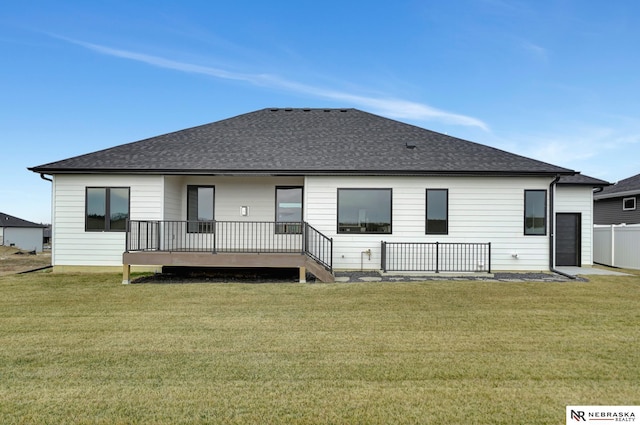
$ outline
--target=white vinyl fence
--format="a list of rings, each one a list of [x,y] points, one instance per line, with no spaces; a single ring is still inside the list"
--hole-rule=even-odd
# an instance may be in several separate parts
[[[605,265],[616,267],[634,269],[640,269],[640,224],[632,225],[594,225],[594,262]]]

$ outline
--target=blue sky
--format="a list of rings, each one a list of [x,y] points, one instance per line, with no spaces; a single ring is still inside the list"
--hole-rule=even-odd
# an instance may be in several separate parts
[[[50,222],[50,184],[25,168],[214,121],[266,107],[353,107],[569,168],[612,182],[640,173],[640,25],[640,3],[634,0],[598,1],[573,0],[345,1],[120,1],[35,1],[5,2],[0,19],[0,131],[0,211],[36,222]]]

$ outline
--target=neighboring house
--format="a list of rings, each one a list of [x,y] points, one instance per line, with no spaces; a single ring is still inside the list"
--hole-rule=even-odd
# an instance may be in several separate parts
[[[593,188],[609,184],[567,169],[354,109],[264,109],[228,119],[31,168],[35,172],[53,176],[53,270],[124,265],[123,281],[128,281],[130,266],[159,267],[163,265],[212,266],[299,267],[302,282],[307,270],[326,282],[332,279],[332,270],[351,269],[447,272],[505,270],[548,270],[558,264],[592,266]],[[554,234],[556,215],[564,223],[573,220],[573,252],[564,252],[557,261]]]
[[[31,222],[6,214],[0,212],[0,245],[16,247],[22,250],[42,252],[43,248],[43,230],[46,226]]]
[[[640,174],[638,174],[618,182],[594,194],[594,220],[595,224],[609,225],[614,224],[640,224]]]
[[[51,240],[52,232],[51,225],[46,225],[43,232],[43,246],[46,250],[51,248]]]

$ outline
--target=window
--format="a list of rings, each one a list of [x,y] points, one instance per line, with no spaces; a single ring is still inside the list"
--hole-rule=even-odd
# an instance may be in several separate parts
[[[546,235],[546,190],[525,190],[525,206],[524,229],[524,235]]]
[[[291,233],[298,234],[302,232],[301,224],[303,215],[302,213],[303,191],[303,187],[286,187],[276,187],[276,233]]]
[[[391,220],[392,212],[392,189],[338,189],[338,233],[369,233],[390,234],[392,229],[392,224]]]
[[[426,234],[448,234],[448,189],[426,189]]]
[[[94,187],[86,187],[86,202],[85,227],[86,231],[108,231],[121,232],[126,231],[126,224],[129,217],[129,206],[130,188]]]
[[[213,186],[187,186],[187,209],[188,233],[213,233],[214,227],[213,221],[214,219],[214,192],[215,190]]]
[[[631,211],[636,209],[636,199],[635,197],[632,197],[628,198],[624,198],[623,201],[623,211]]]

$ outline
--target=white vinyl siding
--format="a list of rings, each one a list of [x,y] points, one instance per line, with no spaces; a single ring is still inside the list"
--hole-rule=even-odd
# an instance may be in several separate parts
[[[304,180],[300,177],[185,177],[182,183],[181,219],[186,220],[186,189],[187,185],[215,186],[215,212],[214,216],[216,221],[275,221],[275,186],[301,186]],[[248,207],[248,216],[242,216],[240,209],[244,206]]]
[[[518,177],[375,177],[341,176],[275,177],[142,176],[136,175],[57,175],[54,179],[53,265],[120,266],[125,245],[125,233],[86,232],[84,228],[85,200],[85,187],[130,187],[130,219],[135,220],[186,220],[187,185],[215,186],[215,218],[219,221],[275,221],[275,187],[280,186],[303,186],[303,212],[305,220],[334,241],[334,269],[380,269],[380,244],[382,240],[390,242],[451,242],[492,243],[492,270],[549,270],[549,237],[532,237],[523,235],[524,190],[548,190],[552,178]],[[337,198],[338,188],[392,188],[392,234],[337,234]],[[582,216],[582,264],[591,264],[591,228],[592,222],[591,187],[558,187],[556,194],[556,212],[580,212]],[[448,235],[425,235],[426,192],[428,188],[448,189]],[[248,207],[248,216],[241,216],[242,206]],[[364,253],[371,249],[371,257]]]
[[[187,187],[184,183],[184,178],[180,176],[166,176],[164,179],[164,211],[163,220],[179,220],[183,219],[182,204],[182,192],[184,187]]]
[[[0,228],[0,244],[7,246],[11,246],[12,245],[22,250],[42,252],[43,248],[43,228],[21,227],[8,227],[4,229],[4,234],[2,228]]]
[[[447,177],[332,177],[310,176],[305,179],[306,219],[310,224],[334,240],[334,254],[333,265],[335,269],[360,269],[380,269],[381,242],[451,242],[492,243],[492,270],[549,270],[549,237],[528,237],[523,234],[524,200],[524,189],[548,190],[552,178]],[[389,235],[369,234],[348,235],[337,233],[336,209],[337,187],[371,188],[388,187],[393,189],[393,233]],[[427,188],[448,188],[449,212],[448,235],[425,235],[425,192]],[[372,253],[371,258],[362,254],[370,249]]]
[[[130,220],[157,220],[162,218],[162,176],[88,175],[55,175],[54,180],[54,205],[55,213],[53,226],[54,254],[51,260],[54,266],[72,265],[77,266],[122,266],[122,255],[125,249],[125,232],[85,232],[85,201],[86,187],[130,187]]]
[[[555,213],[581,213],[581,265],[590,267],[593,263],[593,251],[592,247],[593,237],[593,201],[592,197],[593,191],[592,187],[588,186],[565,186],[561,185],[556,187],[556,204]]]
[[[53,236],[54,240],[52,260],[53,265],[96,266],[122,266],[122,257],[125,247],[125,233],[107,232],[86,232],[84,228],[85,202],[86,187],[130,187],[130,220],[186,220],[187,185],[202,185],[215,186],[215,220],[228,221],[275,221],[275,186],[302,186],[303,178],[299,177],[276,178],[271,177],[203,177],[110,175],[55,175],[54,180],[54,219]],[[240,206],[248,206],[249,215],[244,217],[240,214]]]

